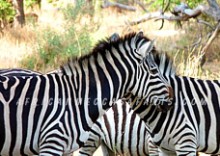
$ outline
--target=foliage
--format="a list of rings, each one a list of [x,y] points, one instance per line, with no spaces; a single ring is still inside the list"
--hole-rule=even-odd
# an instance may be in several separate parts
[[[25,0],[25,5],[27,8],[32,7],[34,6],[32,5],[34,5],[38,2],[35,0]]]
[[[3,22],[4,27],[5,26],[12,21],[15,15],[15,11],[11,3],[6,0],[0,0],[0,21]]]
[[[91,19],[87,19],[89,25],[80,23],[81,17],[86,17],[87,12],[82,12],[82,5],[78,5],[74,7],[72,6],[68,6],[64,9],[63,13],[66,20],[64,27],[65,32],[58,32],[49,28],[46,29],[40,33],[38,33],[42,35],[39,35],[37,53],[30,55],[21,61],[21,65],[26,68],[37,70],[42,70],[50,68],[50,69],[56,67],[69,58],[69,57],[82,55],[86,53],[90,50],[91,44],[92,44],[90,34],[95,30],[93,26],[96,26],[96,23],[93,23]]]
[[[166,4],[170,1],[169,8],[167,9],[171,9],[182,2],[184,1],[179,0],[158,0],[154,1],[150,0],[145,0],[147,4],[148,3],[152,3],[151,2],[153,3],[151,4],[149,9],[152,10],[159,9],[157,8],[162,8],[164,2],[164,6],[166,6]],[[193,0],[195,1],[190,0],[186,0],[186,4],[188,4],[190,8],[194,8],[195,7],[199,4],[203,2],[205,2],[205,0]]]

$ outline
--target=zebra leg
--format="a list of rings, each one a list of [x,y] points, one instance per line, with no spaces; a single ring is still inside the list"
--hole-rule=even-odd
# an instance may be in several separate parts
[[[181,144],[180,147],[176,147],[175,149],[176,151],[176,155],[179,156],[187,155],[188,156],[197,156],[197,149],[196,145],[191,143],[190,145],[190,142],[186,142],[188,143]]]
[[[73,156],[73,151],[72,153],[64,154],[62,155],[65,156]]]
[[[110,150],[106,144],[102,142],[101,145],[102,151],[104,156],[115,156],[118,154],[115,153],[111,150]]]
[[[159,156],[176,156],[176,153],[171,151],[167,151],[165,150],[159,149]]]
[[[150,156],[159,156],[159,151],[158,147],[154,144],[151,137],[149,135],[148,142],[148,151]]]
[[[92,156],[95,151],[97,150],[100,145],[102,141],[101,140],[100,133],[97,129],[97,131],[93,131],[93,130],[92,128],[88,139],[80,149],[79,154],[78,156]],[[94,124],[93,128],[96,128]]]
[[[46,148],[42,151],[40,151],[39,156],[63,156],[63,152],[59,151],[52,151],[48,148],[47,150]]]
[[[50,140],[52,141],[47,141],[40,144],[39,149],[39,156],[63,156],[64,154],[64,147],[60,146],[62,145],[58,143],[62,143],[62,141],[54,140]]]

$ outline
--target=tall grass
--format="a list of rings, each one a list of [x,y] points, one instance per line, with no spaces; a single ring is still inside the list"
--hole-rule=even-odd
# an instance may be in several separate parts
[[[91,47],[92,43],[91,38],[91,34],[95,31],[94,27],[96,27],[97,23],[94,23],[88,12],[82,12],[84,4],[81,5],[73,6],[68,5],[67,7],[62,9],[62,13],[64,18],[63,31],[58,31],[50,27],[44,28],[46,29],[41,29],[41,32],[38,32],[37,45],[36,52],[32,53],[32,54],[27,56],[21,61],[21,65],[26,68],[31,69],[43,71],[52,69],[56,68],[70,57],[83,55],[89,51]]]
[[[220,51],[219,38],[215,41],[208,53],[208,59],[210,61],[205,64],[204,69],[200,69],[198,65],[200,56],[199,52],[201,47],[192,50],[191,45],[197,40],[198,32],[202,32],[203,40],[202,44],[205,43],[206,32],[201,31],[196,24],[190,22],[190,25],[186,22],[181,30],[176,30],[174,24],[166,21],[162,30],[157,30],[161,26],[161,22],[149,21],[136,26],[130,26],[126,25],[126,21],[134,19],[141,16],[143,12],[117,12],[117,10],[109,8],[107,9],[100,9],[98,14],[96,10],[92,9],[82,1],[76,6],[68,6],[64,8],[55,9],[52,11],[46,11],[36,12],[39,16],[39,22],[35,24],[29,24],[20,29],[12,28],[8,29],[0,40],[0,49],[1,53],[0,60],[0,68],[11,67],[22,67],[44,72],[51,70],[59,66],[70,57],[83,55],[89,51],[98,40],[114,33],[125,34],[129,32],[143,30],[148,37],[156,40],[156,46],[158,50],[167,51],[171,58],[174,58],[175,65],[179,74],[189,76],[207,78],[219,78],[219,67]],[[214,73],[212,72],[215,67]],[[215,63],[213,67],[213,62]]]
[[[184,76],[195,77],[193,78],[211,79],[219,79],[220,77],[220,71],[216,72],[214,72],[209,68],[207,68],[201,67],[201,59],[203,55],[199,52],[198,51],[196,52],[193,50],[189,51],[181,50],[182,51],[177,51],[177,53],[170,57],[173,57],[174,65],[176,67],[176,71],[178,75]]]

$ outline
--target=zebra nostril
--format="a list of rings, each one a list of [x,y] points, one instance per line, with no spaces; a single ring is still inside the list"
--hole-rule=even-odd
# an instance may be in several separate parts
[[[171,86],[167,86],[167,88],[170,100],[171,98],[172,100],[174,96],[173,89]]]

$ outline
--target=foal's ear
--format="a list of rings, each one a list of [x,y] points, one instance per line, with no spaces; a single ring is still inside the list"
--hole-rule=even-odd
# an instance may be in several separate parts
[[[136,35],[136,37],[143,37],[144,35],[143,31],[139,31]]]
[[[109,38],[110,43],[111,42],[115,42],[119,40],[120,37],[118,33],[116,33],[112,34]]]
[[[154,47],[154,40],[150,41],[149,41],[142,45],[139,50],[139,53],[144,57],[151,53]]]

